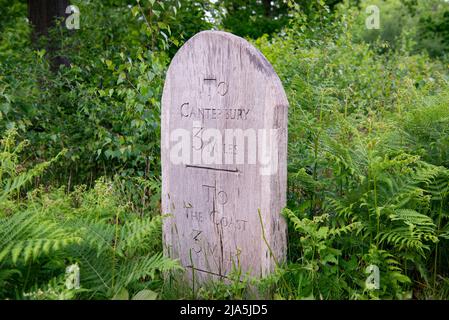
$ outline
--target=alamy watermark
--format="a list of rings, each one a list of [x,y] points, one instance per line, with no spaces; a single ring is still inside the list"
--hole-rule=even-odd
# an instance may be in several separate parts
[[[74,5],[70,5],[66,8],[65,13],[69,15],[66,19],[65,22],[66,28],[69,30],[79,30],[80,28],[80,11],[78,7]]]
[[[227,166],[224,170],[223,165],[259,165],[259,175],[272,175],[277,173],[278,169],[278,142],[280,131],[279,129],[254,129],[250,128],[246,129],[237,128],[220,130],[216,128],[205,128],[200,121],[193,121],[192,130],[180,128],[173,130],[166,141],[166,146],[169,151],[170,162],[175,165],[198,166],[209,166],[214,169],[228,171],[232,170]]]
[[[72,264],[66,268],[66,280],[65,285],[66,283],[66,288],[70,290],[75,289],[79,289],[80,287],[80,269],[78,265],[76,264]]]
[[[378,6],[374,5],[368,5],[365,11],[369,16],[365,19],[365,25],[368,30],[375,29],[377,30],[380,29],[380,10]]]
[[[370,265],[366,268],[365,273],[369,275],[368,276],[365,282],[366,289],[369,290],[379,290],[380,288],[380,274],[379,267],[376,265]]]

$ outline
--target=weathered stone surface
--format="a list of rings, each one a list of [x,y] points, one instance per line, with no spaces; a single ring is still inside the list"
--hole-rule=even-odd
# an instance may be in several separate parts
[[[173,59],[167,73],[162,102],[162,211],[170,216],[164,220],[163,231],[164,250],[168,256],[179,259],[192,278],[192,269],[196,271],[194,277],[201,282],[208,279],[224,278],[235,266],[255,276],[263,276],[272,271],[276,263],[284,260],[286,253],[286,223],[280,213],[286,202],[287,113],[288,102],[280,81],[270,64],[262,54],[245,40],[228,33],[216,31],[205,31],[199,33],[185,43]]]

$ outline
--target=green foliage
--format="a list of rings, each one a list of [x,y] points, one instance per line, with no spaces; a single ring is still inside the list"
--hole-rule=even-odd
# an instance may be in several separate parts
[[[265,34],[272,34],[280,31],[281,28],[286,25],[289,19],[288,14],[289,8],[286,1],[261,1],[243,0],[237,1],[223,0],[219,0],[216,4],[219,17],[224,28],[237,35],[244,37],[257,38]]]
[[[222,28],[240,36],[256,39],[264,35],[273,36],[282,31],[282,29],[290,23],[292,19],[292,10],[298,10],[303,13],[307,20],[311,23],[323,22],[330,13],[341,0],[320,0],[316,1],[302,0],[277,0],[273,1],[265,0],[219,0],[215,2],[215,10],[213,11],[215,19],[219,21]]]
[[[18,12],[4,28],[0,42],[0,130],[16,127],[31,143],[27,151],[30,158],[47,159],[54,157],[62,147],[67,149],[64,161],[60,162],[42,179],[66,184],[69,189],[80,183],[91,185],[99,177],[105,175],[112,176],[117,175],[155,179],[159,176],[160,102],[162,87],[169,56],[174,54],[180,44],[180,40],[208,27],[201,5],[187,0],[179,1],[141,1],[128,8],[128,2],[118,1],[111,3],[100,1],[73,1],[80,9],[80,29],[69,33],[62,23],[50,33],[50,39],[59,43],[60,49],[50,54],[43,49],[34,50],[30,38],[30,29],[25,20],[27,6],[13,5]],[[55,73],[50,70],[48,59],[51,55],[65,56],[70,62],[70,67],[62,67]]]
[[[95,298],[111,298],[123,289],[139,293],[135,299],[149,298],[145,291],[149,288],[157,288],[158,279],[161,273],[179,268],[178,263],[162,256],[160,239],[161,217],[143,217],[131,211],[128,205],[118,202],[118,194],[114,184],[105,180],[98,180],[93,189],[86,191],[84,186],[80,186],[72,193],[65,193],[64,188],[48,191],[41,188],[29,191],[23,200],[15,200],[20,188],[24,188],[30,179],[38,177],[51,162],[43,163],[33,168],[23,169],[19,155],[26,143],[15,144],[16,131],[10,130],[2,141],[0,160],[2,164],[0,193],[2,197],[0,212],[0,298],[59,299],[86,297]],[[81,290],[71,291],[63,287],[64,269],[67,262],[78,263],[81,270]],[[18,173],[19,167],[23,171]]]
[[[81,10],[80,30],[68,31],[61,22],[49,33],[49,38],[33,44],[24,1],[0,1],[4,13],[0,26],[0,131],[2,135],[0,161],[0,299],[151,299],[162,298],[235,299],[267,297],[278,299],[373,299],[448,298],[449,286],[449,98],[447,3],[439,0],[307,1],[206,1],[184,0],[156,1],[73,1]],[[252,39],[273,65],[284,84],[289,100],[288,207],[284,212],[289,225],[288,260],[264,280],[253,279],[236,268],[226,280],[198,288],[184,287],[177,277],[178,263],[162,257],[160,197],[160,101],[165,73],[170,59],[185,40],[202,29],[223,28]],[[368,30],[365,25],[367,4],[380,6],[381,30]],[[80,289],[67,288],[66,266],[74,264],[80,266]],[[57,55],[66,57],[71,64],[52,71],[49,61]],[[373,287],[366,281],[374,265],[379,271],[379,287]],[[49,52],[44,49],[49,40],[58,42],[58,50]]]
[[[375,44],[380,39],[389,48],[395,50],[403,50],[415,52],[426,52],[432,56],[446,56],[449,48],[449,3],[444,0],[363,0],[359,3],[362,10],[354,10],[349,0],[341,8],[342,12],[348,12],[355,15],[358,22],[352,31],[356,38]],[[379,8],[380,22],[380,29],[367,29],[364,22],[368,15],[364,10],[371,5],[375,5]],[[384,46],[380,51],[386,51]]]
[[[422,55],[397,50],[383,51],[380,42],[370,44],[358,41],[353,32],[362,23],[350,13],[328,24],[326,29],[319,29],[314,25],[308,28],[301,12],[284,35],[273,39],[261,38],[255,42],[274,65],[285,85],[290,102],[289,119],[289,187],[287,217],[289,221],[289,261],[272,280],[275,284],[275,297],[293,299],[398,299],[432,297],[438,294],[438,279],[446,279],[449,272],[448,265],[446,231],[448,227],[448,183],[449,179],[447,129],[447,71],[441,62]],[[377,265],[380,273],[380,289],[370,288],[364,283],[368,276],[365,272],[370,265]]]

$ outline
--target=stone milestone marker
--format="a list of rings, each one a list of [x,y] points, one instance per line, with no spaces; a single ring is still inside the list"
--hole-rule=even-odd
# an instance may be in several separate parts
[[[173,59],[167,73],[162,100],[162,212],[168,215],[163,224],[163,239],[165,254],[180,261],[185,268],[188,278],[201,282],[208,280],[223,279],[235,268],[255,276],[263,276],[271,272],[276,264],[284,261],[286,253],[286,223],[280,213],[286,203],[287,116],[288,102],[279,78],[266,58],[246,40],[228,33],[216,31],[205,31],[199,33],[186,42]]]

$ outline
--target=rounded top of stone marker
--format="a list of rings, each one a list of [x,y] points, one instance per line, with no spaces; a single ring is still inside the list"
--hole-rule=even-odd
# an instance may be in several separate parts
[[[187,53],[194,48],[198,46],[206,48],[212,44],[223,44],[223,48],[228,44],[228,51],[230,47],[232,47],[247,55],[250,62],[254,67],[254,69],[263,74],[267,81],[271,82],[274,88],[277,88],[278,93],[280,93],[284,101],[284,105],[288,106],[287,98],[281,82],[273,67],[263,54],[249,42],[243,38],[227,32],[215,30],[206,30],[198,33],[193,36],[183,44],[183,45],[176,53],[172,60],[168,70],[168,75],[175,64],[176,65],[181,56]],[[229,46],[229,41],[232,46]]]
[[[249,66],[241,66],[241,68],[247,69],[251,66],[254,71],[262,76],[260,79],[265,82],[270,83],[270,87],[274,90],[278,98],[277,106],[283,106],[288,107],[288,100],[281,81],[270,63],[264,55],[248,41],[231,33],[217,30],[206,30],[197,33],[183,44],[173,58],[167,71],[167,77],[171,75],[175,70],[180,71],[175,66],[177,65],[183,69],[188,66],[183,65],[188,61],[193,61],[193,59],[187,59],[182,58],[187,56],[192,58],[201,56],[204,52],[205,55],[216,54],[224,57],[223,63],[226,63],[226,58],[231,59],[231,55],[235,57],[236,50],[239,50],[240,61],[245,61],[249,62]],[[214,59],[210,55],[207,59]],[[222,49],[227,51],[220,51]]]

